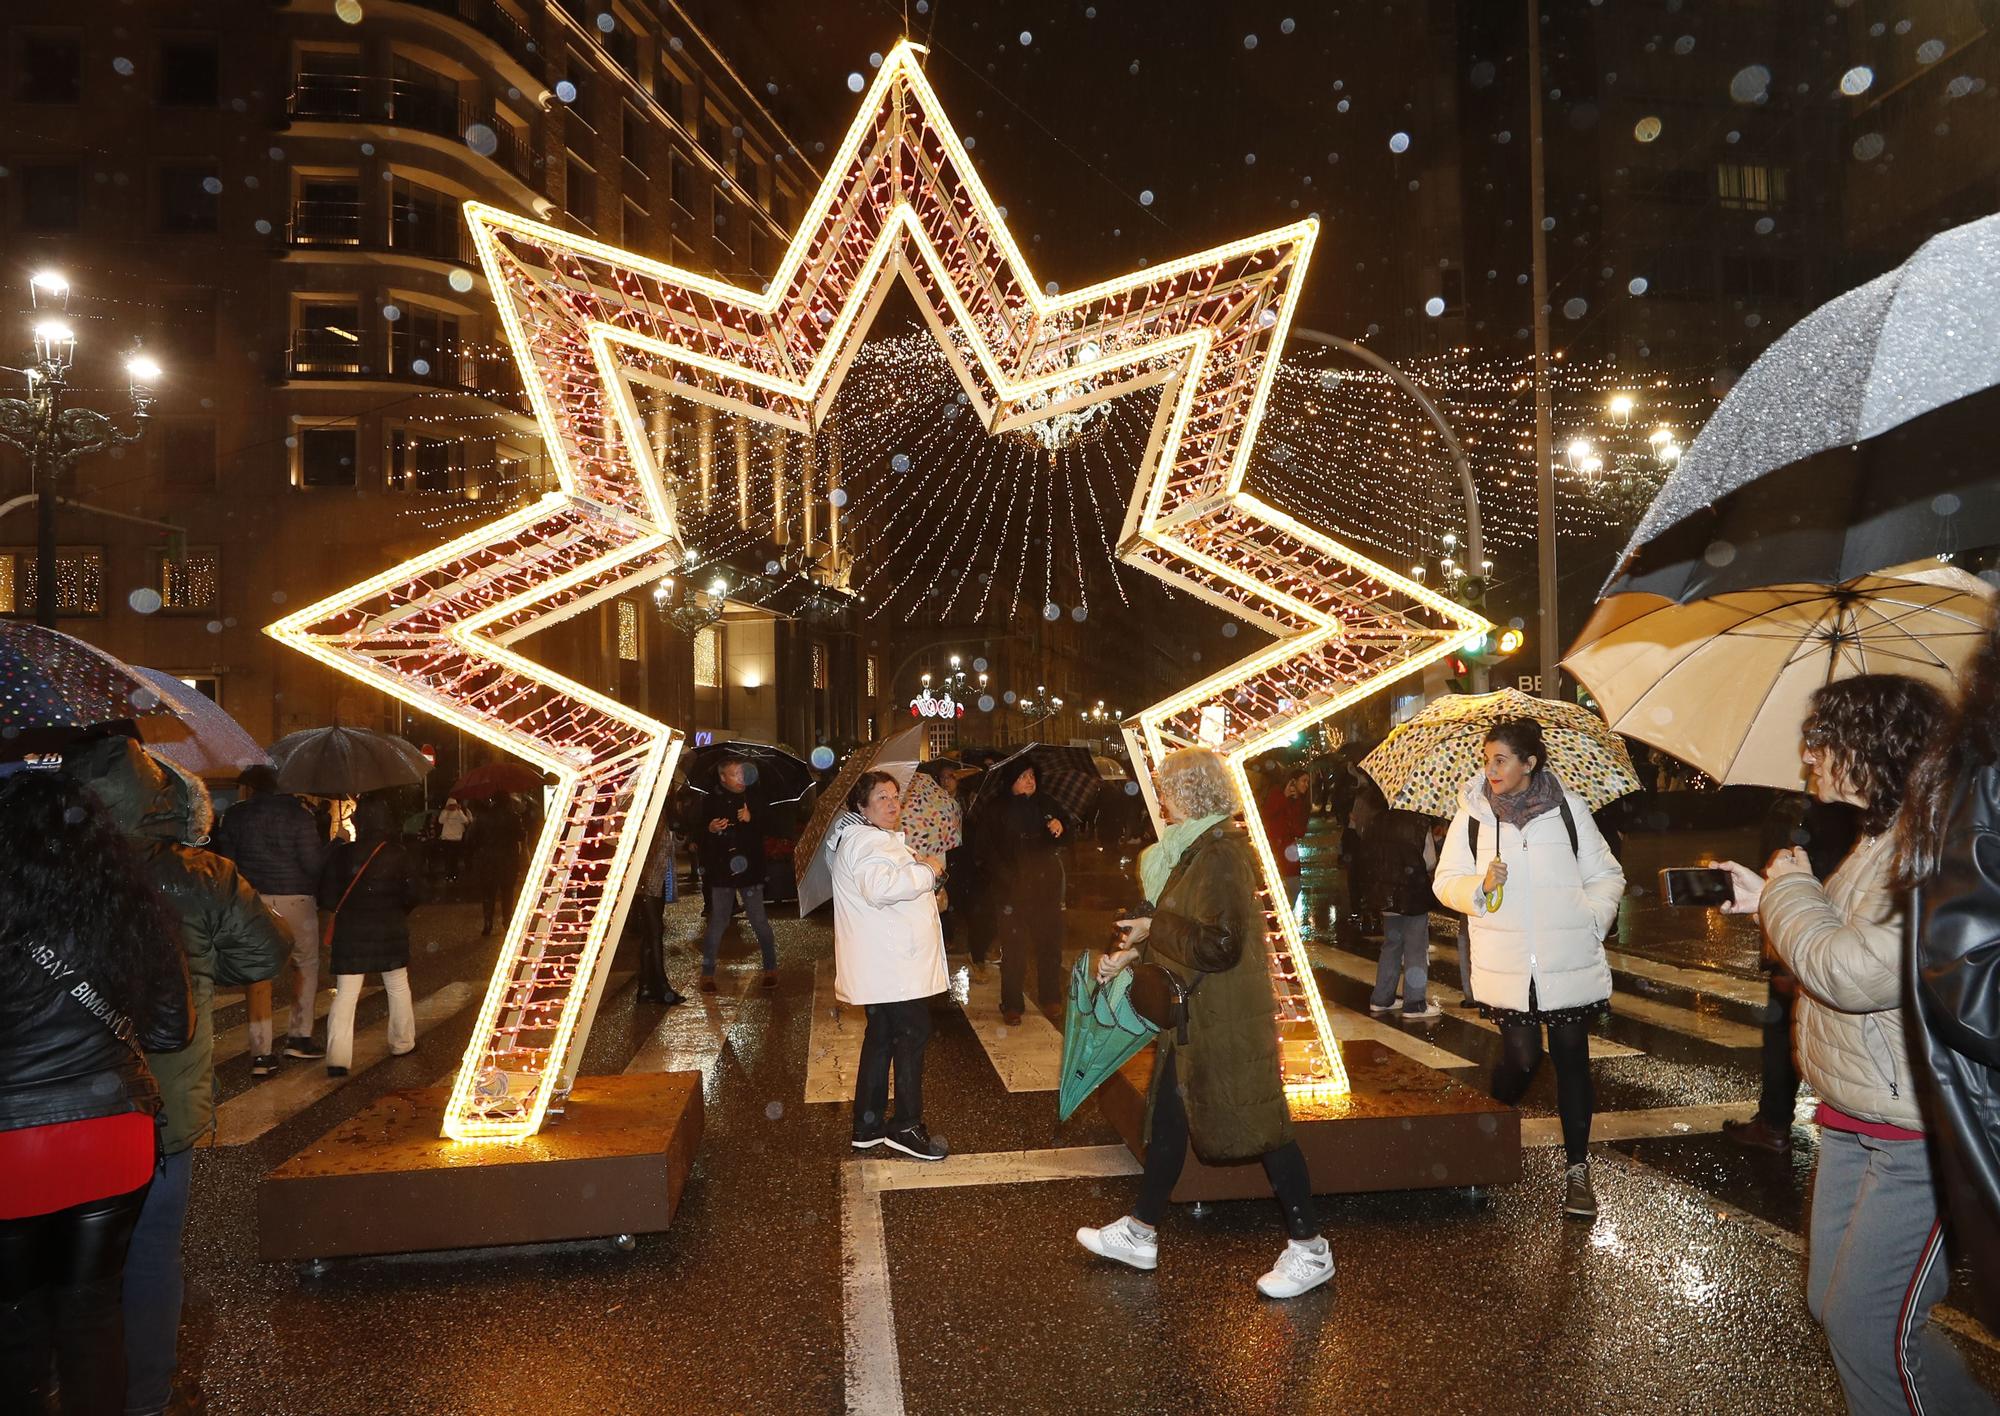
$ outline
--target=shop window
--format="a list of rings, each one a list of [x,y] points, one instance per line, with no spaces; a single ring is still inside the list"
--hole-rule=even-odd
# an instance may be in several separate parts
[[[620,599],[617,603],[617,654],[620,661],[637,661],[640,657],[640,625],[638,608],[632,601]]]
[[[101,553],[97,550],[59,549],[56,564],[59,615],[97,615],[103,611],[103,570]],[[0,551],[0,614],[26,617],[36,614],[38,599],[38,560],[34,550]]]
[[[693,642],[694,685],[701,688],[718,688],[721,684],[721,632],[718,626],[708,626],[698,631]]]
[[[187,550],[177,557],[164,552],[157,553],[155,585],[159,592],[163,610],[213,613],[219,607],[219,560],[213,548]]]

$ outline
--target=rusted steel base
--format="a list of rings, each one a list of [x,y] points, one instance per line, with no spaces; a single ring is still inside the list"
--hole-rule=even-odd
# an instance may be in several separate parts
[[[304,1260],[634,1235],[666,1229],[676,1210],[696,1155],[703,1123],[701,1073],[680,1072],[578,1078],[563,1116],[521,1143],[461,1143],[439,1135],[447,1088],[391,1092],[262,1178],[258,1188],[259,1249],[264,1260]]]
[[[1519,1112],[1451,1078],[1369,1040],[1340,1043],[1353,1090],[1345,1098],[1293,1102],[1293,1130],[1309,1165],[1315,1193],[1327,1194],[1504,1184],[1518,1181],[1521,1169]],[[1142,1159],[1145,1101],[1155,1059],[1147,1048],[1103,1084],[1096,1093],[1101,1110],[1134,1154]],[[1171,1199],[1180,1202],[1267,1197],[1272,1193],[1261,1163],[1206,1165],[1190,1151]]]

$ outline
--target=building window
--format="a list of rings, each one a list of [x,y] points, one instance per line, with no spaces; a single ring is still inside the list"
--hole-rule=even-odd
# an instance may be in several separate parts
[[[693,641],[693,665],[695,685],[700,688],[718,688],[721,684],[721,632],[719,627],[711,625],[698,631]]]
[[[288,101],[288,109],[294,117],[337,120],[359,119],[362,115],[362,80],[359,76],[361,61],[358,47],[303,48],[298,54],[296,83]]]
[[[1787,170],[1758,164],[1723,163],[1716,166],[1716,191],[1719,204],[1727,209],[1767,210],[1782,207],[1786,200]]]
[[[632,601],[622,599],[617,602],[617,656],[621,661],[637,661],[640,657],[640,625],[638,608]]]
[[[74,163],[36,163],[19,168],[21,195],[21,225],[25,230],[45,232],[65,232],[78,230],[80,226],[81,190],[79,167]]]
[[[613,15],[613,28],[605,32],[599,24],[593,26],[600,35],[600,41],[605,50],[626,73],[636,76],[640,68],[638,39],[633,29]]]
[[[60,549],[56,558],[57,613],[67,615],[95,615],[102,612],[103,581],[101,553],[96,550]],[[0,615],[31,616],[37,611],[38,567],[36,551],[28,550],[0,551]]]
[[[395,373],[436,383],[457,384],[461,376],[459,322],[455,316],[419,306],[404,307],[401,318],[390,327],[390,367]]]
[[[583,123],[586,128],[596,131],[589,112],[591,90],[594,78],[590,61],[573,50],[569,52],[566,78],[573,91],[568,103],[568,111],[571,117]]]
[[[213,232],[218,230],[221,183],[213,164],[184,163],[163,166],[158,173],[159,229],[167,233],[190,233]]]
[[[592,168],[574,153],[568,153],[566,163],[565,207],[572,219],[594,231],[597,217],[596,174]]]
[[[172,489],[208,491],[215,487],[217,466],[217,429],[212,419],[178,419],[165,423],[159,441],[165,485]]]
[[[662,61],[655,65],[651,85],[652,97],[677,123],[685,121],[686,105],[686,83]]]
[[[217,348],[218,304],[217,293],[213,288],[193,287],[161,293],[153,310],[154,324],[148,348],[171,369],[213,361]]]
[[[392,62],[391,101],[391,122],[441,136],[460,138],[463,132],[459,82],[453,78],[398,54]]]
[[[826,645],[816,641],[810,644],[810,667],[812,688],[820,690],[827,689],[829,672]]]
[[[463,258],[459,246],[459,204],[448,195],[403,178],[393,181],[390,238],[391,247],[447,260]]]
[[[726,137],[726,130],[718,117],[705,109],[698,119],[697,142],[726,172],[734,173],[734,152]]]
[[[176,679],[197,693],[213,702],[221,703],[220,678],[212,675],[174,674]]]
[[[357,430],[354,426],[304,427],[298,434],[301,485],[308,487],[352,487],[356,484],[358,444]]]
[[[424,493],[443,493],[462,489],[464,478],[456,456],[457,445],[449,441],[418,435],[403,429],[395,429],[390,433],[388,490]]]
[[[40,104],[74,104],[80,100],[81,72],[81,43],[79,34],[72,32],[41,32],[27,31],[16,35],[16,96],[21,102]]]
[[[219,103],[219,53],[215,41],[207,39],[170,39],[161,42],[158,59],[158,102],[164,106],[213,108]]]
[[[298,246],[359,245],[362,237],[362,197],[358,174],[349,173],[297,174],[290,232],[290,243]]]
[[[302,299],[298,307],[290,354],[290,365],[293,372],[307,374],[363,372],[361,342],[358,330],[358,306],[350,300]]]
[[[691,161],[683,154],[677,151],[670,154],[669,169],[670,174],[669,187],[671,200],[689,217],[693,216],[696,202],[694,174]]]
[[[190,549],[177,558],[166,552],[156,553],[156,583],[164,610],[212,612],[219,607],[219,561],[213,549]]]
[[[865,659],[865,692],[867,697],[872,700],[880,694],[880,661],[877,656],[871,655]]]
[[[629,249],[641,249],[648,243],[650,221],[644,209],[630,199],[625,199],[621,205],[622,227],[620,237],[621,244]]]
[[[622,153],[624,160],[643,175],[651,172],[648,150],[648,120],[629,103],[622,106]]]

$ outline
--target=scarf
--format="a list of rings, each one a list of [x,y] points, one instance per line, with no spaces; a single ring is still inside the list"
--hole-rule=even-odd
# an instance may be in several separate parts
[[[1188,847],[1212,826],[1226,819],[1226,814],[1219,813],[1181,821],[1167,826],[1156,843],[1142,851],[1138,865],[1141,886],[1147,900],[1156,905],[1171,875]]]
[[[1528,783],[1519,791],[1509,794],[1496,794],[1489,780],[1482,779],[1482,791],[1498,822],[1522,828],[1530,821],[1558,808],[1563,799],[1562,785],[1551,770],[1541,769],[1533,773]]]

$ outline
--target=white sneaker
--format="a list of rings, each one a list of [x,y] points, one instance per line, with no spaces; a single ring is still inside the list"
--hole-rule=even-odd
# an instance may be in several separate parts
[[[1389,1004],[1381,1005],[1375,1004],[1371,1001],[1367,1006],[1370,1014],[1378,1016],[1386,1016],[1399,1011],[1399,1005],[1393,1001]]]
[[[1127,1215],[1102,1228],[1081,1227],[1076,1232],[1077,1241],[1092,1253],[1143,1271],[1153,1271],[1158,1265],[1158,1232],[1146,1233]]]
[[[1335,1263],[1328,1240],[1321,1237],[1311,1241],[1290,1241],[1271,1271],[1261,1276],[1256,1285],[1258,1292],[1267,1298],[1286,1299],[1298,1296],[1329,1281],[1335,1274]]]
[[[1442,1015],[1442,1008],[1434,1002],[1427,1002],[1424,1008],[1414,1010],[1404,1009],[1402,1016],[1407,1019],[1429,1019],[1436,1018]]]

